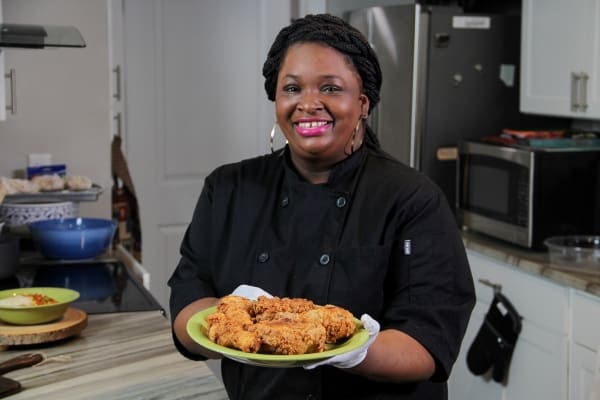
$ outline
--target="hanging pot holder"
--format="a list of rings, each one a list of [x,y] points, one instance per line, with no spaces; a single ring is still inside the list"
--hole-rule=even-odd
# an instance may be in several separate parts
[[[509,300],[499,291],[495,291],[493,300],[482,324],[467,354],[467,364],[470,371],[476,375],[481,375],[487,372],[492,368],[492,378],[497,382],[501,383],[505,380],[514,348],[522,326],[521,317]]]

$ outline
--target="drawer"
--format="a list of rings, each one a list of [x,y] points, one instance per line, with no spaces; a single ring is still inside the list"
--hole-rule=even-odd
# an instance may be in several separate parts
[[[478,281],[482,279],[501,285],[501,292],[506,296],[516,309],[527,322],[544,329],[548,329],[555,333],[564,334],[568,333],[568,318],[569,290],[565,287],[552,282],[545,278],[525,272],[507,263],[502,263],[486,256],[472,251],[468,251],[469,262],[470,262],[477,295],[478,306],[486,306],[490,304],[494,294],[492,288]]]
[[[572,298],[572,336],[574,342],[593,350],[596,351],[600,345],[600,298],[584,292],[574,290]]]

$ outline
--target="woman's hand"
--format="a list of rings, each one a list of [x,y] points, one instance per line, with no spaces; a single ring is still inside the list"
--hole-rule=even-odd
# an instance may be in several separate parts
[[[177,315],[174,321],[173,326],[174,331],[181,344],[189,351],[195,354],[201,355],[210,359],[218,359],[223,358],[221,354],[211,351],[200,345],[191,338],[187,332],[187,324],[189,320],[194,314],[217,304],[219,298],[214,298],[204,298],[197,300],[183,308]]]

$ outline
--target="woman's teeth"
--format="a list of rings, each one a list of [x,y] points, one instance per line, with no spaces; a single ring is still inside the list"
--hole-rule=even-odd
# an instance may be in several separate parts
[[[305,136],[312,136],[319,135],[323,133],[329,129],[329,122],[325,121],[306,121],[297,123],[296,130],[298,134]]]
[[[313,128],[325,125],[328,123],[325,121],[313,121],[309,122],[301,122],[297,124],[302,128]]]

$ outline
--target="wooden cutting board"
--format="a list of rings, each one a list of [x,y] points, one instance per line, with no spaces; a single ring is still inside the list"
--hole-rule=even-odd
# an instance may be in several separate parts
[[[79,334],[87,325],[87,313],[81,310],[69,307],[61,319],[50,323],[37,325],[13,325],[0,322],[0,346],[37,344],[51,342],[67,338]]]

